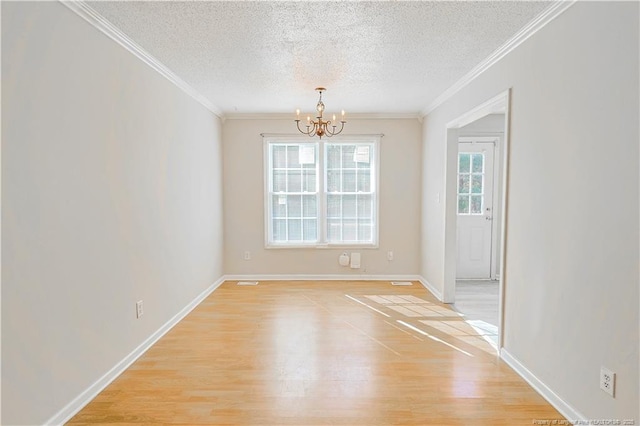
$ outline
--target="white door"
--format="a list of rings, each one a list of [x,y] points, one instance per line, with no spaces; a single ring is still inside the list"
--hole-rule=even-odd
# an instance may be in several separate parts
[[[478,142],[462,137],[459,144],[458,165],[457,208],[457,279],[491,279],[492,248],[494,153],[494,142]]]

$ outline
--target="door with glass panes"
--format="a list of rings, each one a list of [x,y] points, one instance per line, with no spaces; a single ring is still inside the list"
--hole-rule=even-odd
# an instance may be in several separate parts
[[[493,204],[493,178],[494,142],[479,142],[466,138],[460,140],[458,159],[457,210],[457,268],[456,279],[491,279],[492,248]]]

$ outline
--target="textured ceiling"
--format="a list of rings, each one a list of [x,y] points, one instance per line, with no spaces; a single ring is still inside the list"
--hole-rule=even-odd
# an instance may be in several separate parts
[[[511,1],[449,2],[435,1],[405,2],[371,2],[189,1],[185,2],[159,1],[106,2],[99,1],[86,3],[209,100],[225,114],[291,112],[298,106],[305,111],[312,110],[318,97],[313,88],[320,86],[328,88],[323,98],[329,112],[341,109],[361,113],[419,113],[444,91],[503,44],[547,7],[551,2]]]

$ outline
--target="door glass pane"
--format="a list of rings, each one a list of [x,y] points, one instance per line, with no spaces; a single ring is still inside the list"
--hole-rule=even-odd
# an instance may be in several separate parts
[[[471,192],[474,193],[479,194],[483,192],[482,190],[483,182],[483,176],[482,174],[474,175],[476,174],[472,175],[471,186]]]
[[[469,193],[469,175],[460,175],[459,178],[459,182],[458,193],[461,194],[465,194]]]
[[[481,214],[482,212],[482,198],[484,198],[480,195],[472,195],[471,198],[471,214]]]
[[[476,173],[480,173],[483,172],[483,166],[484,154],[473,154],[472,159],[472,172]]]
[[[469,214],[469,196],[458,196],[458,214]]]
[[[469,173],[470,171],[470,154],[459,154],[459,172],[462,173]]]

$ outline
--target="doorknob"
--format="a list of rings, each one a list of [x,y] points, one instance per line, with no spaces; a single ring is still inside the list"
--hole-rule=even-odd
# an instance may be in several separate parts
[[[492,217],[491,216],[487,216],[486,215],[485,220],[490,221],[492,220]]]

